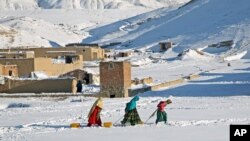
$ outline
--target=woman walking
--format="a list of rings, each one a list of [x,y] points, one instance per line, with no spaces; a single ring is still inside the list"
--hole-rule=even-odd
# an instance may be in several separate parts
[[[167,105],[168,104],[172,103],[173,102],[169,99],[165,101],[161,101],[157,106],[157,118],[155,123],[157,124],[158,122],[162,122],[163,121],[166,125],[167,121],[167,114],[164,110],[164,109]]]
[[[126,104],[124,119],[121,121],[122,125],[126,125],[124,124],[129,123],[133,126],[137,124],[143,124],[143,122],[141,120],[136,108],[136,103],[139,99],[138,95],[137,97],[136,95],[130,102]]]
[[[103,108],[103,103],[102,98],[99,97],[95,102],[92,107],[90,111],[89,110],[88,119],[89,117],[87,126],[89,126],[89,127],[93,125],[97,125],[96,124],[99,126],[102,126],[102,122],[100,116],[101,111]]]

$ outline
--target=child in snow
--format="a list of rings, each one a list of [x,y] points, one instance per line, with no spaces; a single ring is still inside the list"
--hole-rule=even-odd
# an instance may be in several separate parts
[[[131,125],[142,124],[144,123],[142,122],[136,108],[136,103],[139,99],[138,95],[137,97],[136,95],[130,102],[126,104],[124,119],[121,122],[124,126],[128,121]]]
[[[169,99],[165,101],[161,101],[157,106],[158,107],[157,112],[157,118],[155,123],[157,124],[159,122],[164,121],[166,125],[167,121],[167,114],[164,110],[164,109],[168,103],[169,104],[173,102]]]
[[[88,125],[86,126],[90,126],[89,127],[96,124],[99,126],[102,126],[102,122],[100,117],[100,113],[103,108],[103,103],[102,98],[99,97],[95,102],[92,107],[90,111],[89,110],[88,119],[89,117],[88,121]]]

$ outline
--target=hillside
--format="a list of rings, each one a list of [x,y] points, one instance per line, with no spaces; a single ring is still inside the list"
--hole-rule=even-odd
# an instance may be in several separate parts
[[[111,24],[89,30],[91,37],[87,39],[83,40],[83,42],[99,43],[108,44],[112,42],[123,42],[118,48],[149,48],[156,47],[160,41],[167,41],[165,40],[173,41],[177,47],[173,50],[178,53],[188,48],[199,48],[226,40],[233,40],[235,44],[234,48],[224,54],[230,54],[250,49],[249,40],[250,42],[250,2],[247,0],[236,1],[236,0],[194,0],[180,8],[170,10],[166,8],[159,9],[148,13]],[[101,35],[97,33],[102,33]],[[248,58],[250,57],[248,53]]]
[[[1,0],[0,3],[0,10],[21,10],[42,9],[116,9],[139,8],[151,8],[155,9],[161,7],[169,7],[176,6],[182,4],[190,0],[20,0]]]
[[[69,42],[77,42],[81,41],[81,39],[85,37],[87,33],[83,32],[79,33],[72,31],[75,30],[67,26],[59,24],[54,24],[47,22],[43,20],[39,20],[26,17],[8,17],[0,19],[0,31],[2,31],[2,34],[0,36],[3,41],[1,42],[0,47],[1,48],[11,47],[22,46],[44,46],[48,47],[52,46],[55,47],[62,46],[68,43]],[[60,35],[60,37],[57,36]]]
[[[39,8],[36,0],[20,0],[22,1],[18,0],[1,0],[0,3],[0,10],[32,10],[37,9]]]

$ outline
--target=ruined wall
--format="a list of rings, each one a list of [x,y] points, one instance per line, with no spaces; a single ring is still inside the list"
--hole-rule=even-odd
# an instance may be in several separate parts
[[[201,76],[198,74],[192,74],[188,76],[187,79],[189,80],[193,80],[199,78]]]
[[[141,79],[136,79],[131,81],[132,85],[144,84],[148,84],[153,83],[153,78],[152,77],[149,77]]]
[[[170,81],[161,83],[153,86],[151,86],[151,90],[156,90],[166,87],[172,86],[183,83],[184,81],[184,79],[182,78],[179,79]]]
[[[0,92],[5,93],[57,93],[61,92],[70,93],[75,93],[76,91],[76,80],[74,79],[52,79],[34,80],[14,80],[8,79],[4,82],[6,83],[3,85],[0,84]]]

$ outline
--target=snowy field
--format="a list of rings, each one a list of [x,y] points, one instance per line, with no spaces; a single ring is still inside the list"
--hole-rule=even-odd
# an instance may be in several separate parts
[[[78,97],[65,99],[55,98],[49,98],[5,99],[7,98],[1,99],[0,109],[0,140],[7,141],[43,141],[45,140],[49,141],[58,140],[62,141],[71,140],[87,140],[98,141],[104,138],[111,141],[121,140],[119,141],[134,140],[146,141],[161,140],[172,140],[179,141],[183,140],[190,141],[199,140],[207,141],[216,140],[225,141],[229,140],[229,124],[250,124],[250,105],[250,96],[211,97],[181,97],[169,96],[173,101],[172,105],[167,106],[168,120],[168,125],[162,124],[154,125],[155,117],[151,118],[145,125],[138,125],[133,127],[129,126],[124,127],[114,126],[110,128],[100,127],[86,127],[87,121],[87,114],[95,98]],[[124,114],[125,103],[131,99],[127,98],[125,99],[104,99],[104,109],[102,112],[101,117],[104,122],[110,121],[114,123]],[[157,103],[161,100],[164,100],[168,97],[142,97],[138,103],[138,111],[143,121],[145,121],[156,108]],[[72,129],[69,125],[73,122],[80,122],[83,127],[76,129]]]
[[[83,96],[66,98],[0,98],[0,140],[7,141],[41,141],[46,140],[51,141],[58,140],[62,141],[71,140],[87,140],[98,141],[104,138],[111,141],[139,140],[142,141],[165,140],[185,141],[209,141],[214,140],[225,141],[229,140],[229,124],[250,124],[250,77],[249,60],[232,61],[229,68],[224,62],[214,70],[201,73],[201,77],[192,81],[188,81],[180,85],[156,91],[148,92],[139,95],[141,98],[138,104],[138,111],[143,121],[147,119],[156,108],[156,106],[160,101],[168,98],[172,99],[173,103],[167,106],[166,110],[168,114],[168,125],[162,124],[154,125],[155,116],[143,125],[121,127],[119,124],[124,113],[125,104],[132,98],[126,98],[104,99],[104,108],[101,114],[102,122],[113,122],[114,126],[110,128],[100,127],[86,127],[87,121],[87,115],[96,98]],[[82,127],[78,129],[74,129],[70,128],[70,123],[77,122],[81,123]],[[164,70],[160,73],[164,76]],[[168,71],[173,73],[173,70]]]

